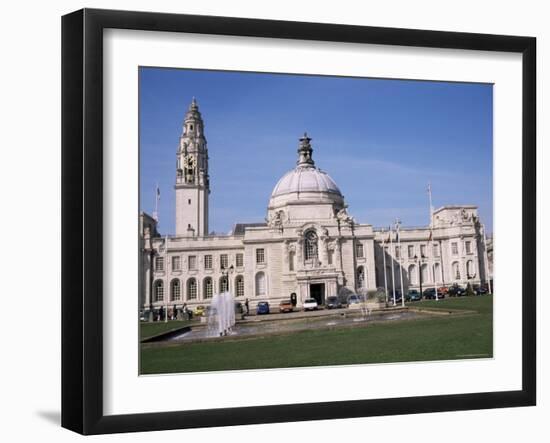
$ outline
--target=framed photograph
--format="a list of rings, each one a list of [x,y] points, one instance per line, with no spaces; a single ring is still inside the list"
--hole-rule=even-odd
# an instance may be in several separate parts
[[[62,17],[63,192],[62,227],[62,426],[83,434],[94,434],[536,405],[535,269],[536,239],[535,73],[536,43],[535,38],[250,19],[84,9]]]

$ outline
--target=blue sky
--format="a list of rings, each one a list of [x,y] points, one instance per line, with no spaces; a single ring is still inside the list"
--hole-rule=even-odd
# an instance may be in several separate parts
[[[210,162],[210,231],[228,232],[235,222],[252,222],[263,221],[271,191],[280,177],[296,165],[298,138],[306,131],[312,139],[313,157],[317,166],[329,173],[345,196],[349,212],[360,223],[386,226],[399,217],[405,226],[427,225],[429,221],[427,183],[431,181],[435,208],[447,204],[473,204],[478,206],[482,221],[491,233],[493,220],[492,207],[493,180],[492,155],[493,100],[492,85],[417,81],[186,70],[158,68],[140,68],[140,209],[152,214],[155,201],[155,185],[159,184],[161,191],[159,213],[161,233],[173,234],[175,224],[174,191],[176,151],[184,117],[192,97],[196,97],[204,119]]]

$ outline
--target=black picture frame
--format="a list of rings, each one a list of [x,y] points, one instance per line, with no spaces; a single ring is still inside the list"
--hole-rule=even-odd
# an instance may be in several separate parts
[[[536,405],[536,117],[536,38],[525,37],[432,31],[205,16],[84,9],[64,16],[62,22],[62,426],[82,434],[96,434],[343,418]],[[103,169],[103,111],[103,31],[109,28],[321,41],[508,52],[522,54],[522,154],[523,162],[522,253],[522,390],[492,392],[298,404],[290,404],[106,416],[103,411],[103,301],[102,297],[103,231]]]

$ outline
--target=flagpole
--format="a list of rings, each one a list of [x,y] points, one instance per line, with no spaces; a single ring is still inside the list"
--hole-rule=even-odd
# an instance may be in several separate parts
[[[390,224],[389,230],[390,232],[390,252],[391,264],[392,284],[393,302],[393,306],[396,306],[395,282],[394,268],[393,251],[393,250],[392,229]]]
[[[384,231],[382,231],[383,240],[382,244],[383,254],[383,260],[384,276],[385,298],[386,304],[388,301],[388,297],[387,280],[386,259],[385,236],[384,238],[384,234],[385,235]]]
[[[437,280],[435,270],[435,257],[433,245],[433,229],[430,229],[430,234],[431,240],[430,245],[431,249],[432,265],[432,270],[434,282],[435,298],[436,302],[437,301],[439,300],[438,295],[437,284]]]
[[[170,295],[170,285],[168,284],[168,280],[164,280],[166,281],[165,288],[166,288],[165,301],[165,323],[169,322],[168,321],[168,303]],[[164,249],[165,255],[164,263],[165,267],[165,273],[166,277],[168,274],[168,235],[166,235],[165,238],[165,245]]]
[[[406,306],[405,305],[405,298],[403,285],[402,260],[402,256],[403,256],[400,243],[400,238],[399,227],[401,223],[397,218],[395,223],[396,225],[397,238],[399,254],[399,265],[400,275],[401,295],[402,299],[401,300],[402,307]]]
[[[430,243],[429,241],[431,251],[429,256],[431,257],[431,263],[432,273],[434,281],[435,299],[437,301],[439,300],[438,296],[436,276],[435,273],[435,260],[433,246],[433,216],[434,210],[432,202],[432,193],[431,182],[429,182],[427,187],[429,201],[430,221]]]
[[[160,198],[160,189],[158,183],[156,184],[155,199],[155,210],[153,214],[153,217],[158,224],[159,219],[158,214],[158,205]]]

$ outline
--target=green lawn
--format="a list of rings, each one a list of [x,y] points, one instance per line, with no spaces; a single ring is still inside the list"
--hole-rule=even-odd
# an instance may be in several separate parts
[[[488,357],[492,357],[493,342],[492,329],[492,296],[479,297],[467,297],[411,303],[411,306],[441,309],[462,309],[473,310],[478,313],[465,315],[454,314],[414,320],[373,323],[364,328],[353,328],[330,330],[314,330],[279,336],[252,338],[223,342],[152,345],[142,345],[141,370],[143,374],[288,367],[435,360]]]
[[[172,320],[174,321],[163,322],[165,321],[157,322],[140,322],[140,339],[142,340],[162,333],[181,328],[190,324],[190,322],[186,320]]]

